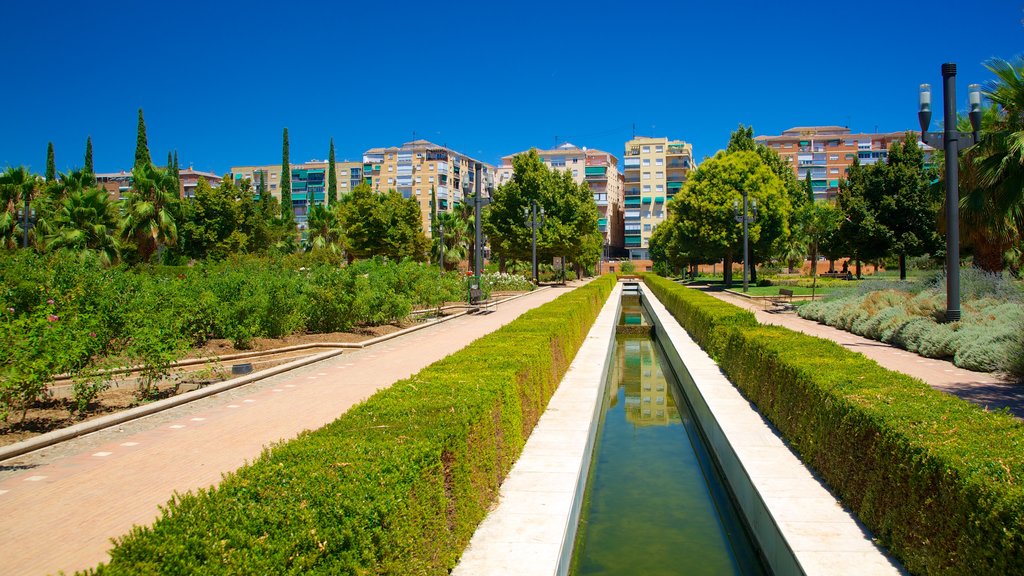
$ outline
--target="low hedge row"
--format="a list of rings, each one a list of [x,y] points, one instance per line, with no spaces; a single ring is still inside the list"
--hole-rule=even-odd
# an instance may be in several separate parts
[[[780,328],[736,322],[717,299],[649,275],[645,282],[688,331],[716,358],[731,380],[782,433],[806,463],[814,468],[840,498],[913,574],[1021,574],[1024,570],[1024,425],[1009,415],[989,412],[952,396],[933,390],[921,381],[887,369],[832,342]]]
[[[306,574],[448,574],[496,496],[499,487],[613,287],[615,278],[607,276],[566,294],[370,398],[326,426],[267,450],[257,461],[225,476],[218,487],[175,497],[151,527],[137,527],[114,543],[110,563],[88,571],[92,574]]]

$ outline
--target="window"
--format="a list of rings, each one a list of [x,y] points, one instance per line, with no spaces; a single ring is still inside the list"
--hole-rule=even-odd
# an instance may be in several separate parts
[[[644,158],[642,161],[642,165],[645,166],[650,166],[650,162],[651,163],[649,158]]]
[[[417,188],[415,192],[416,196],[420,196],[421,194],[421,189]]]
[[[793,144],[791,143],[786,143],[785,145],[784,143],[784,148],[787,149],[791,149],[793,146]]]
[[[660,193],[664,191],[664,186],[660,184],[658,185],[656,185],[656,191]]]
[[[394,180],[395,179],[389,178],[387,180],[387,184],[389,185],[393,184]]]
[[[833,154],[829,155],[829,160],[831,161],[835,161],[839,160],[839,158],[838,154]]]
[[[642,153],[650,153],[650,146],[643,146],[642,149]]]
[[[643,192],[645,192],[649,193],[651,190],[651,186],[649,185],[644,185],[643,188]]]
[[[658,166],[662,166],[664,163],[664,159],[659,157],[660,158],[656,158],[655,163]]]
[[[649,180],[651,176],[650,172],[643,172],[642,177],[643,179],[648,180]]]
[[[839,173],[839,169],[837,168],[833,168],[829,170],[831,174],[837,174]]]
[[[572,158],[572,163],[574,164],[578,163],[578,158]]]
[[[646,232],[650,232],[651,230],[651,225],[649,224],[644,224],[643,227],[643,231]]]
[[[277,184],[273,184],[273,182],[270,186],[271,190],[273,190],[277,189]]]
[[[428,178],[428,182],[430,183],[434,183],[435,179],[434,180],[434,176],[429,176]]]
[[[274,179],[278,178],[278,174],[276,173],[271,173],[271,178]]]
[[[394,167],[392,165],[388,165],[388,172],[392,172]]]
[[[574,169],[573,168],[572,173],[574,177],[578,177],[578,169]]]
[[[664,149],[662,145],[658,145],[655,147],[655,151],[658,153],[662,153]]]
[[[664,177],[664,172],[659,171],[657,172],[656,173],[656,178],[659,179],[663,179]]]
[[[415,178],[416,183],[421,183],[422,181],[422,177],[418,176],[416,176],[416,180]]]

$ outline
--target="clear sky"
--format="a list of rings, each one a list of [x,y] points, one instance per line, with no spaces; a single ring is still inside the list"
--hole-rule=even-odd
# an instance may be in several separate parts
[[[753,125],[756,134],[776,134],[794,125],[839,124],[864,132],[916,129],[917,85],[928,81],[940,103],[941,62],[957,62],[959,102],[965,102],[967,83],[991,80],[983,61],[1024,55],[1024,0],[840,2],[719,0],[652,2],[356,2],[68,1],[53,2],[9,1],[2,12],[0,51],[6,67],[0,87],[0,167],[23,164],[40,173],[44,170],[47,141],[54,142],[58,171],[82,166],[86,137],[92,135],[96,171],[127,169],[133,164],[137,109],[144,108],[151,154],[158,164],[175,148],[183,166],[224,173],[233,165],[280,163],[282,128],[289,127],[292,162],[326,157],[333,136],[339,158],[359,159],[368,147],[401,145],[416,135],[494,164],[505,154],[567,141],[620,155],[632,132],[692,141],[697,159],[715,154],[739,123]]]

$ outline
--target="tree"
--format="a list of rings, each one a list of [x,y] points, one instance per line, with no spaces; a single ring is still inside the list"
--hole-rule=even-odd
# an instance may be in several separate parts
[[[327,197],[328,205],[333,207],[333,206],[337,200],[337,191],[338,185],[337,180],[334,142],[332,137],[330,140],[330,145],[328,165],[328,186]]]
[[[183,202],[182,214],[183,218],[178,227],[178,251],[188,258],[221,260],[234,253],[243,251],[247,248],[248,236],[241,228],[242,221],[238,190],[234,185],[230,178],[226,178],[218,188],[213,188],[206,179],[200,178],[195,189],[194,197]]]
[[[526,153],[513,157],[513,178],[494,191],[484,226],[494,252],[502,258],[526,261],[531,259],[532,230],[527,226],[525,214],[535,201],[544,212],[545,224],[537,230],[538,260],[549,260],[553,257],[560,256],[575,264],[578,270],[595,264],[601,253],[603,238],[597,226],[597,208],[588,185],[575,183],[570,173],[552,170],[544,165],[535,148]]]
[[[55,159],[53,143],[49,141],[48,145],[45,178],[47,182],[53,182],[56,178],[56,174]]]
[[[443,226],[444,233],[443,244],[439,235],[435,237],[434,250],[442,254],[445,268],[450,270],[469,257],[470,247],[473,243],[474,238],[469,234],[470,230],[467,220],[461,217],[460,213],[452,212],[443,212],[437,215],[438,224]]]
[[[898,256],[901,281],[906,278],[906,257],[922,255],[933,251],[941,244],[937,231],[937,223],[942,201],[935,188],[929,186],[929,179],[925,170],[923,153],[912,133],[908,132],[902,143],[897,142],[890,147],[887,162],[868,168],[878,174],[868,180],[868,200],[873,204],[878,224],[887,229],[886,236],[891,239],[890,250]]]
[[[139,260],[146,263],[161,246],[175,244],[177,237],[177,226],[174,216],[178,195],[171,175],[154,167],[150,162],[132,169],[133,185],[124,202],[123,215],[119,223],[122,239],[133,243],[137,250]]]
[[[17,217],[17,210],[30,202],[39,184],[37,176],[32,174],[23,166],[9,167],[0,175],[0,209],[4,210],[0,214],[0,245],[9,249],[17,248],[24,238],[24,231],[21,223]]]
[[[843,218],[840,222],[836,239],[842,242],[845,254],[853,257],[856,262],[856,276],[861,277],[861,261],[878,259],[888,253],[892,244],[891,232],[879,222],[876,210],[877,204],[869,200],[870,190],[881,189],[881,184],[877,182],[880,172],[863,167],[855,159],[849,170],[847,178],[842,180],[837,198],[837,203]]]
[[[138,112],[137,137],[134,168],[138,168],[143,165],[147,164],[151,164],[151,158],[149,152],[145,125],[142,107]]]
[[[178,154],[175,149],[173,157],[173,171],[172,169],[174,179],[176,183],[180,189],[180,175],[178,158]]]
[[[51,220],[52,230],[46,237],[45,242],[47,250],[73,250],[85,258],[94,253],[104,265],[110,265],[118,261],[121,247],[117,234],[118,211],[115,205],[110,202],[108,193],[103,188],[92,187],[71,191],[63,201]]]
[[[95,176],[95,172],[93,162],[93,151],[91,139],[90,135],[87,140],[83,172],[91,179],[90,185],[95,184],[96,181]]]
[[[316,205],[310,209],[307,220],[308,224],[306,246],[306,251],[326,250],[333,253],[341,253],[344,249],[344,234],[340,219],[336,210],[337,206],[333,205],[324,206]]]
[[[413,198],[406,199],[394,190],[378,195],[368,185],[360,184],[340,200],[339,218],[346,235],[349,259],[366,258],[379,255],[398,260],[409,257],[421,262],[426,259],[429,243],[422,231],[419,203]]]
[[[787,237],[792,207],[781,181],[761,160],[754,151],[741,150],[729,153],[722,151],[692,172],[682,192],[676,195],[667,205],[670,219],[660,226],[671,225],[675,230],[661,233],[663,248],[677,264],[680,260],[701,261],[723,259],[727,285],[732,281],[731,269],[735,256],[742,253],[743,234],[742,225],[735,220],[735,207],[742,202],[742,191],[746,192],[751,203],[756,202],[758,209],[757,219],[748,225],[748,235],[752,252],[770,253],[777,243]]]
[[[281,212],[282,220],[288,223],[294,223],[294,212],[292,204],[291,189],[291,175],[289,157],[289,150],[288,129],[284,127],[283,138],[283,142],[282,165],[280,181],[281,199]]]

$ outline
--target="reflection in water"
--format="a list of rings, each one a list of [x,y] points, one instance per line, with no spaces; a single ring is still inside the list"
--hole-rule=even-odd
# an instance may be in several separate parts
[[[677,409],[673,394],[674,382],[665,376],[660,352],[649,337],[618,337],[604,417],[598,439],[577,539],[572,573],[578,575],[763,574],[758,558],[713,468],[685,402]]]

